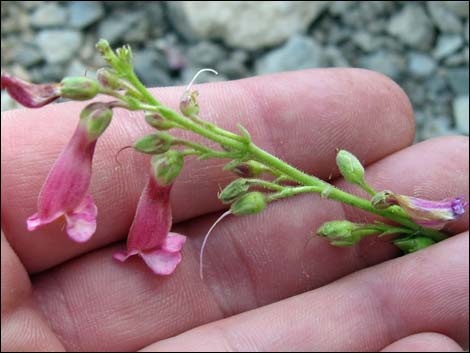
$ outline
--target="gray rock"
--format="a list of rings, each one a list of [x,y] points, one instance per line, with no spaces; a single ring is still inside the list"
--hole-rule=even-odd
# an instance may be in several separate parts
[[[187,53],[187,58],[190,63],[195,66],[210,67],[214,67],[225,58],[227,54],[223,47],[214,43],[206,41],[201,41],[195,45],[190,47]]]
[[[441,34],[438,38],[437,43],[433,51],[433,56],[439,60],[444,58],[456,52],[462,47],[464,43],[462,37],[458,35],[452,34]]]
[[[469,41],[469,21],[468,19],[466,23],[465,34],[465,39],[468,45]]]
[[[74,28],[78,29],[82,29],[87,27],[95,23],[99,20],[104,16],[104,9],[102,3],[99,1],[70,1],[67,5],[69,16],[69,25]]]
[[[124,34],[122,38],[125,43],[131,43],[142,42],[147,41],[150,37],[149,32],[150,34],[150,24],[145,12],[135,12],[134,14],[138,19],[134,21],[134,25],[131,26]]]
[[[144,84],[148,86],[168,86],[172,84],[172,81],[168,73],[165,57],[157,51],[149,49],[140,50],[134,51],[134,67],[137,74]]]
[[[404,43],[417,49],[426,50],[430,49],[434,39],[434,34],[435,36],[433,25],[423,9],[419,5],[412,3],[406,3],[405,7],[398,13],[393,16],[390,21],[387,29],[390,34],[398,38]]]
[[[443,1],[443,4],[452,12],[456,15],[466,18],[470,17],[469,16],[469,1]]]
[[[172,2],[168,3],[172,16],[178,19],[172,22],[180,32],[186,35],[193,33],[202,38],[218,38],[223,40],[227,45],[240,48],[257,49],[282,43],[293,34],[305,31],[312,22],[323,12],[327,5],[328,1],[279,1],[275,2],[263,1],[224,1],[220,2],[212,1],[203,2],[197,1]]]
[[[469,95],[465,96],[461,96],[456,98],[453,102],[453,109],[455,125],[458,131],[466,135],[469,135]]]
[[[65,24],[67,20],[67,11],[56,2],[45,2],[38,7],[33,13],[31,17],[31,23],[34,27],[41,28],[53,27],[57,26],[61,26]]]
[[[332,66],[337,67],[348,67],[352,66],[349,63],[347,58],[343,55],[342,51],[335,46],[329,46],[324,49],[324,52],[328,59],[328,61]]]
[[[381,50],[361,58],[359,61],[359,65],[364,68],[365,68],[382,73],[394,79],[400,78],[398,77],[402,74],[406,67],[406,62],[405,58],[401,55],[396,53],[385,50]]]
[[[270,52],[256,62],[256,72],[259,74],[265,74],[277,72],[296,70],[311,68],[322,67],[327,66],[327,59],[324,53],[323,48],[312,39],[301,35],[295,35],[285,44],[281,47]]]
[[[125,13],[114,13],[110,15],[100,23],[98,29],[97,33],[100,38],[105,38],[109,41],[111,45],[115,45],[118,43],[123,41],[123,37],[136,26],[137,26],[142,19],[142,12],[127,12]]]
[[[467,58],[465,49],[463,49],[458,52],[451,55],[445,58],[443,61],[444,66],[448,67],[452,67],[464,65],[467,63]]]
[[[449,118],[442,116],[438,116],[440,117],[428,118],[425,122],[423,128],[421,129],[420,138],[421,140],[425,140],[433,138],[439,136],[452,135],[457,132],[451,127],[451,122]]]
[[[40,51],[35,45],[24,43],[14,47],[12,54],[15,62],[21,65],[26,68],[36,65],[42,61],[42,56]]]
[[[30,70],[33,82],[57,82],[61,81],[64,77],[65,73],[63,65],[55,64],[53,65],[45,65],[41,67],[34,68]]]
[[[433,58],[427,55],[416,52],[411,52],[408,57],[408,70],[412,75],[416,77],[421,78],[431,75],[435,71],[437,64]]]
[[[379,48],[381,44],[379,40],[374,36],[370,33],[365,31],[358,31],[353,34],[352,39],[354,43],[358,45],[359,48],[366,52],[369,52],[375,50]]]
[[[449,9],[446,5],[444,1],[427,1],[427,7],[429,12],[433,20],[436,25],[442,32],[455,33],[461,33],[463,29],[463,25],[461,21],[457,15]]]
[[[250,76],[250,72],[246,66],[246,61],[248,60],[248,56],[246,52],[242,51],[235,51],[225,60],[221,61],[216,67],[219,72],[220,73],[230,79],[237,79],[244,78]]]
[[[340,15],[346,15],[356,6],[358,2],[356,1],[333,1],[329,7],[329,11],[331,14],[339,16]]]
[[[68,67],[65,74],[67,76],[85,76],[91,78],[95,78],[96,76],[96,70],[92,68],[87,66],[78,60],[73,60]]]
[[[54,64],[66,62],[75,56],[82,42],[82,36],[80,32],[72,30],[44,30],[39,32],[36,38],[36,41],[41,51],[43,56],[49,64]]]
[[[447,69],[447,79],[452,90],[456,95],[469,95],[469,71],[468,67],[461,67],[457,68]]]

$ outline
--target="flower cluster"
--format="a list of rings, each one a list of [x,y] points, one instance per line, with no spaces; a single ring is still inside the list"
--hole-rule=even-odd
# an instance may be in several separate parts
[[[180,102],[179,113],[161,104],[143,85],[134,73],[132,52],[128,45],[113,51],[105,40],[101,40],[96,46],[109,66],[98,70],[96,80],[83,77],[67,77],[59,83],[33,84],[7,74],[1,75],[1,89],[6,91],[19,103],[30,108],[40,108],[61,98],[80,101],[94,99],[101,94],[113,97],[112,101],[90,103],[83,108],[75,132],[54,164],[39,194],[36,213],[27,219],[27,228],[32,231],[64,217],[66,222],[66,232],[71,239],[80,243],[89,240],[96,231],[98,210],[89,191],[93,158],[97,142],[113,120],[113,111],[118,108],[142,111],[146,123],[156,131],[139,139],[132,144],[134,150],[151,156],[149,178],[137,205],[134,219],[128,233],[127,247],[113,254],[114,259],[123,262],[133,255],[139,256],[155,275],[168,275],[173,273],[182,259],[181,251],[186,240],[185,236],[171,231],[172,224],[171,193],[175,180],[181,172],[186,157],[195,156],[200,159],[220,158],[229,160],[224,169],[229,170],[239,177],[219,192],[219,199],[230,208],[210,229],[203,243],[201,254],[201,272],[202,268],[202,250],[211,231],[220,220],[230,214],[238,216],[261,213],[271,202],[303,193],[319,193],[322,197],[336,200],[370,212],[392,221],[395,225],[383,223],[363,224],[340,220],[325,223],[316,232],[336,246],[352,246],[365,237],[374,234],[399,234],[393,243],[406,253],[417,251],[446,238],[445,234],[439,231],[446,223],[462,216],[469,204],[461,197],[437,201],[432,201],[385,191],[378,192],[365,181],[365,168],[354,155],[344,150],[338,152],[336,159],[339,170],[346,181],[363,189],[371,198],[366,199],[347,193],[320,179],[302,172],[256,146],[247,131],[239,124],[240,134],[221,129],[199,117],[198,92],[191,89],[199,74],[205,71],[216,72],[210,69],[200,70],[184,91]],[[216,144],[215,148],[208,145],[176,137],[168,131],[173,129],[182,129],[195,133]]]

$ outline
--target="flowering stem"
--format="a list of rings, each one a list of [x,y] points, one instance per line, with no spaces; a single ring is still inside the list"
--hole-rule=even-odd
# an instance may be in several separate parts
[[[402,225],[412,230],[417,231],[426,236],[434,240],[439,241],[446,239],[446,235],[436,230],[422,227],[418,225],[400,212],[393,208],[387,209],[378,209],[373,206],[370,201],[345,192],[314,176],[308,175],[253,144],[246,136],[242,142],[239,135],[235,140],[231,135],[232,133],[219,128],[215,131],[188,118],[167,107],[161,105],[147,90],[134,74],[132,78],[136,80],[135,86],[138,91],[143,94],[151,104],[140,104],[139,108],[146,111],[152,111],[160,114],[169,120],[176,123],[184,129],[191,131],[219,144],[224,148],[231,150],[240,152],[241,157],[240,160],[254,160],[263,164],[272,170],[277,171],[289,179],[308,187],[313,187],[310,191],[320,193],[323,197],[341,202],[389,219]],[[219,130],[226,132],[222,135]]]

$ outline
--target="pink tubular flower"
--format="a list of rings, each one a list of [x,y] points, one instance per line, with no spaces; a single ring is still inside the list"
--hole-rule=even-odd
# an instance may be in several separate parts
[[[141,196],[137,207],[136,214],[129,232],[127,243],[127,251],[119,251],[113,255],[114,259],[123,262],[133,255],[139,255],[150,269],[156,274],[161,275],[171,275],[181,261],[182,257],[180,252],[187,238],[180,234],[170,232],[172,221],[172,216],[170,202],[170,192],[173,184],[166,185],[159,182],[153,167],[152,174]]]
[[[469,204],[461,197],[439,201],[434,201],[407,196],[392,194],[388,201],[393,204],[397,204],[402,207],[409,216],[417,223],[424,226],[433,228],[440,229],[448,222],[459,218],[465,213],[465,209]]]
[[[59,98],[61,95],[59,84],[55,83],[45,84],[33,84],[7,74],[1,74],[1,90],[5,89],[13,99],[22,105],[29,108],[38,108],[48,104]]]
[[[41,190],[38,200],[38,212],[28,218],[27,223],[28,230],[33,231],[46,224],[50,223],[63,216],[65,217],[67,224],[66,230],[71,239],[77,242],[85,242],[94,234],[96,227],[97,208],[88,192],[90,182],[93,156],[97,140],[110,123],[112,116],[111,103],[92,103],[83,110],[80,117],[80,121],[71,139],[54,164]]]

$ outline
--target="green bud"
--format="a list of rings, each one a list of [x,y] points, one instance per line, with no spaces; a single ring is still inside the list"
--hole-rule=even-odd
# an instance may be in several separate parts
[[[96,102],[98,103],[92,103],[85,107],[82,111],[80,115],[80,120],[86,130],[88,138],[91,140],[96,140],[105,130],[109,125],[111,121],[113,113],[111,107],[106,103]]]
[[[151,163],[153,170],[154,175],[158,183],[163,186],[171,184],[180,173],[183,167],[184,163],[184,157],[182,153],[174,150],[170,150],[164,153],[156,155],[152,157]]]
[[[356,244],[364,237],[368,235],[379,233],[379,231],[370,227],[370,225],[364,225],[353,223],[349,221],[345,220],[338,220],[324,223],[317,231],[317,235],[327,238],[331,243],[332,245],[339,246],[352,246]]]
[[[393,205],[391,201],[393,194],[391,191],[385,190],[380,192],[379,192],[374,195],[371,200],[371,203],[375,209],[385,209]]]
[[[362,186],[364,183],[364,175],[365,173],[364,168],[361,163],[354,155],[349,152],[345,150],[340,150],[336,157],[336,162],[343,177],[349,182],[356,185]]]
[[[231,171],[239,176],[247,178],[251,178],[256,177],[260,175],[264,172],[266,171],[266,167],[261,163],[254,161],[250,161],[246,162],[242,162],[232,168]]]
[[[219,199],[224,203],[231,203],[244,194],[248,191],[250,187],[249,183],[247,179],[238,179],[236,180],[235,180],[225,187],[223,191],[218,195]]]
[[[185,91],[180,101],[180,111],[186,116],[193,116],[198,114],[199,112],[199,106],[197,102],[198,91],[194,91],[190,93],[189,91]]]
[[[160,154],[168,151],[171,147],[175,140],[173,136],[169,134],[161,132],[150,134],[143,137],[138,140],[133,144],[133,148],[140,152],[148,154]]]
[[[267,204],[265,196],[260,192],[251,192],[244,195],[232,204],[230,210],[235,215],[247,215],[259,213],[264,210]]]
[[[89,78],[83,77],[67,77],[62,80],[60,84],[61,97],[76,100],[86,100],[94,98],[100,91],[100,84],[95,80]]]
[[[145,119],[148,124],[156,129],[161,130],[168,130],[174,127],[175,125],[171,122],[167,120],[157,113],[150,112],[146,112],[145,115]]]
[[[107,68],[100,68],[97,72],[96,74],[98,82],[103,86],[110,89],[114,90],[123,88],[122,87],[121,80],[115,71],[111,69]]]
[[[435,242],[435,241],[429,238],[422,236],[415,236],[417,237],[408,238],[396,239],[393,243],[404,252],[407,253],[411,253],[428,247],[436,243]]]

